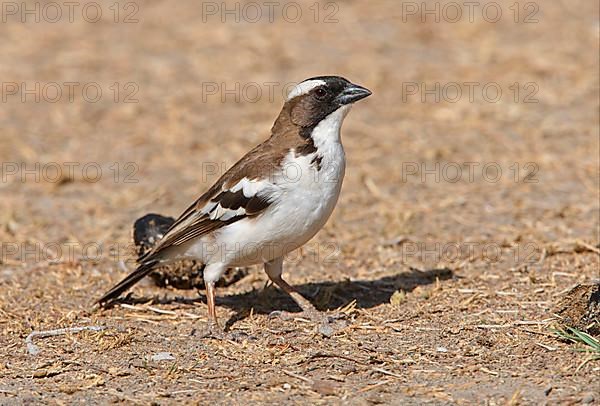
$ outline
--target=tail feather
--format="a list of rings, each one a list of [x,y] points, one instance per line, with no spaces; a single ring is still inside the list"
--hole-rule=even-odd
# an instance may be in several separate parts
[[[125,278],[106,293],[99,299],[95,302],[101,306],[110,301],[117,298],[131,287],[134,285],[151,272],[154,267],[159,261],[158,260],[154,260],[149,262],[143,263],[136,268],[136,270],[131,273]]]

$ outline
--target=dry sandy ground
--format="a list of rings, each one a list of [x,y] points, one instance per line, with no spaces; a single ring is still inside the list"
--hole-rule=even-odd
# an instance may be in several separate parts
[[[99,4],[103,19],[94,23],[94,9],[77,7],[70,22],[66,5],[59,22],[51,23],[56,11],[39,2],[40,23],[3,3],[0,73],[3,100],[0,109],[0,158],[3,163],[0,187],[0,404],[25,404],[213,402],[223,404],[426,404],[555,404],[598,403],[599,361],[584,363],[588,356],[556,338],[547,326],[555,303],[575,284],[599,278],[598,2],[588,0],[520,2],[500,1],[501,17],[485,1],[454,23],[455,12],[444,3],[423,23],[419,2],[348,1],[326,4],[295,3],[282,18],[283,3],[275,8],[273,23],[264,7],[262,20],[251,23],[256,11],[238,5],[241,15],[211,15],[222,3],[158,1],[120,2],[118,17],[109,2]],[[324,311],[344,307],[348,326],[326,338],[310,322],[272,320],[267,314],[277,309],[295,310],[293,303],[273,287],[264,288],[267,276],[257,267],[238,283],[219,291],[219,314],[237,340],[200,339],[197,335],[208,315],[201,292],[161,289],[146,281],[134,289],[130,303],[103,311],[92,310],[90,303],[126,273],[119,260],[132,267],[131,224],[148,211],[175,216],[218,177],[214,166],[227,168],[265,137],[282,104],[283,84],[334,72],[373,89],[374,96],[354,107],[343,128],[348,167],[341,198],[331,221],[305,249],[287,260],[287,278]],[[33,339],[40,352],[28,355],[24,339],[33,331],[78,326],[104,326],[105,330]],[[153,362],[153,355],[169,351],[170,359]]]

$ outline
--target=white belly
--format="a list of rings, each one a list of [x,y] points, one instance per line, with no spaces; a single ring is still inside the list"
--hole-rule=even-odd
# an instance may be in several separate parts
[[[322,158],[320,172],[310,163],[315,156],[311,155],[290,159],[286,166],[287,170],[278,185],[280,189],[278,198],[263,214],[252,219],[246,219],[232,224],[215,233],[215,243],[223,262],[231,266],[244,266],[266,262],[295,250],[311,239],[324,225],[333,211],[339,196],[345,169],[345,160],[342,146],[334,155],[336,159]]]

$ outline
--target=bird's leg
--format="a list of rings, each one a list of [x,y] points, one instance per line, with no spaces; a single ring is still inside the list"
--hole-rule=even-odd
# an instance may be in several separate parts
[[[201,335],[202,338],[208,338],[208,337],[221,339],[223,336],[223,331],[219,325],[216,313],[215,297],[216,295],[214,282],[209,282],[205,280],[206,296],[207,300],[208,312],[208,323]]]
[[[205,280],[206,294],[208,310],[208,323],[205,329],[200,334],[200,338],[211,338],[221,340],[229,340],[238,342],[250,336],[243,332],[226,332],[219,324],[216,312],[215,296],[216,296],[215,282],[209,282]]]
[[[206,293],[208,310],[208,320],[209,326],[213,326],[219,327],[216,311],[215,299],[216,295],[215,290],[215,282],[205,282]]]
[[[281,311],[273,311],[270,316],[276,316],[286,320],[292,320],[300,316],[317,323],[315,330],[321,334],[328,337],[345,328],[347,324],[341,315],[330,315],[319,311],[305,298],[294,288],[284,281],[281,276],[282,272],[283,258],[278,258],[264,264],[266,272],[272,282],[284,291],[289,294],[292,298],[302,310],[301,314]]]
[[[321,318],[320,312],[312,305],[312,303],[302,296],[296,289],[291,286],[279,276],[275,278],[270,278],[272,282],[289,295],[302,310],[302,315],[306,316],[310,319]]]
[[[282,279],[282,274],[283,258],[281,257],[268,262],[264,263],[265,271],[272,282],[290,296],[302,310],[302,314],[279,311],[272,312],[272,315],[276,315],[284,319],[292,319],[299,316],[303,316],[314,321],[322,321],[323,315],[317,309],[292,286]]]

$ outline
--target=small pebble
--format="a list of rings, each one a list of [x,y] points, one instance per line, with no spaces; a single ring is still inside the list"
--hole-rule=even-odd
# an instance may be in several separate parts
[[[334,335],[335,332],[331,325],[327,324],[321,324],[318,328],[319,333],[326,337],[330,337]]]
[[[155,362],[166,361],[175,360],[175,358],[171,353],[167,352],[160,352],[153,355],[152,354],[151,360]]]

